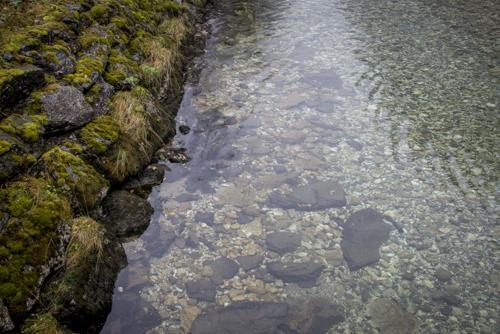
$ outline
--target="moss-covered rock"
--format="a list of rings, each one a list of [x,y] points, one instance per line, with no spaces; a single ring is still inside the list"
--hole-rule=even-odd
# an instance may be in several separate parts
[[[106,81],[118,89],[125,90],[130,89],[135,86],[138,82],[139,78],[139,67],[136,61],[131,58],[126,52],[123,52],[117,49],[113,49],[109,58],[109,62],[107,70],[104,77]]]
[[[114,282],[119,271],[126,263],[125,253],[120,243],[107,237],[102,226],[90,218],[86,217],[80,217],[73,220],[71,238],[68,248],[68,261],[63,272],[52,281],[43,296],[44,304],[49,305],[52,313],[62,324],[77,332],[97,332],[96,328],[103,324],[110,309],[111,305]]]
[[[60,196],[49,183],[41,179],[28,178],[11,184],[0,189],[0,211],[9,213],[9,218],[0,235],[0,299],[4,301],[13,319],[17,319],[30,309],[39,288],[39,282],[50,270],[49,260],[55,255],[59,237],[57,230],[60,225],[65,223],[71,216],[70,204]]]
[[[21,331],[22,334],[64,334],[69,332],[61,327],[57,321],[50,312],[35,314],[29,317],[24,324]]]
[[[64,150],[59,147],[55,147],[42,155],[40,163],[44,174],[47,176],[51,183],[58,192],[72,199],[73,204],[77,207],[84,209],[92,208],[103,199],[106,194],[109,187],[108,181],[95,170],[92,166],[73,154]]]
[[[90,151],[96,154],[100,154],[106,152],[110,146],[118,140],[120,132],[117,122],[110,116],[99,116],[90,123],[83,127],[79,133],[80,138]]]
[[[6,69],[0,69],[0,111],[3,111],[19,103],[25,98],[34,90],[40,87],[45,83],[44,72],[40,68],[33,66],[23,66],[25,67]]]
[[[44,132],[44,126],[46,126],[48,122],[47,116],[43,115],[12,115],[0,122],[0,130],[11,135],[20,137],[27,142],[36,142],[39,138]]]
[[[36,162],[36,158],[31,151],[31,147],[16,136],[14,136],[0,129],[0,183],[20,173],[32,165]]]

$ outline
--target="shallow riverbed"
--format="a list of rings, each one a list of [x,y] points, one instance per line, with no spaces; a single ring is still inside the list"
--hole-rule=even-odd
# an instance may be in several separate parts
[[[204,55],[196,59],[177,119],[191,128],[189,135],[177,134],[176,145],[186,148],[191,160],[188,164],[171,164],[165,180],[149,197],[155,212],[148,230],[139,238],[125,245],[129,264],[118,277],[112,311],[102,333],[186,333],[198,313],[243,301],[287,302],[294,311],[316,299],[329,303],[331,333],[499,333],[500,329],[499,207],[500,87],[500,51],[494,37],[500,27],[499,1],[353,0],[276,0],[238,1],[220,0],[210,21],[212,32]],[[297,315],[288,324],[300,333],[312,331]]]

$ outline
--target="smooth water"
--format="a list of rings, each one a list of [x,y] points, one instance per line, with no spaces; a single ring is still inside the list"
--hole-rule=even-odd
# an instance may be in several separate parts
[[[243,300],[296,302],[322,297],[344,309],[345,319],[333,325],[330,333],[404,333],[414,330],[419,333],[500,333],[499,197],[500,97],[500,2],[493,0],[377,0],[220,0],[210,23],[213,31],[205,54],[197,59],[177,119],[192,128],[188,135],[177,135],[176,144],[186,148],[192,160],[184,165],[172,164],[164,182],[149,198],[156,211],[149,228],[140,238],[125,245],[129,264],[119,275],[112,310],[103,333],[183,333],[199,312]],[[371,207],[372,221],[383,214],[384,226],[393,228],[387,241],[381,241],[380,261],[350,271],[341,243],[347,219],[355,212]],[[239,268],[236,276],[226,272],[215,284],[214,302],[187,297],[186,283],[204,278],[214,280],[213,260],[224,257],[241,263],[241,255],[256,263],[252,269]],[[269,272],[271,262],[320,264],[324,267],[316,281],[286,282]],[[285,237],[283,252],[276,252],[267,237],[275,231],[288,231],[300,239],[298,246]],[[330,194],[340,195],[344,189],[347,205],[331,202]],[[376,252],[359,242],[361,256],[376,257]]]

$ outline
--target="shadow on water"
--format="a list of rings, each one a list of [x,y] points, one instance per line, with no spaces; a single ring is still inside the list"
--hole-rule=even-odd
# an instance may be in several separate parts
[[[360,83],[365,80],[372,81],[374,89],[369,94],[376,103],[381,117],[387,117],[390,124],[390,135],[396,156],[399,145],[408,144],[414,153],[415,161],[425,157],[440,167],[452,182],[464,192],[471,188],[476,190],[497,185],[500,168],[498,149],[500,145],[500,118],[499,114],[500,100],[499,82],[500,74],[500,52],[497,37],[500,24],[500,1],[376,1],[362,0],[342,2],[346,16],[356,29],[355,37],[365,46],[358,52],[357,57],[368,65],[368,70],[361,77]]]

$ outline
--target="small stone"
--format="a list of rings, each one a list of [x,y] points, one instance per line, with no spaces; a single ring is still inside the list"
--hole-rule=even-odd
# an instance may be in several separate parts
[[[329,250],[325,252],[325,259],[329,265],[330,264],[332,267],[336,267],[342,265],[343,261],[343,255],[341,250],[339,249],[335,249],[333,250]]]
[[[194,320],[198,317],[201,312],[201,311],[198,307],[194,306],[186,306],[188,307],[183,307],[180,314],[180,322],[181,322],[180,326],[184,333],[189,333],[192,324]]]
[[[443,268],[437,268],[435,272],[435,275],[438,280],[442,282],[446,282],[450,281],[452,277],[451,273]]]
[[[186,125],[180,125],[179,128],[180,133],[184,135],[185,135],[189,134],[190,130],[190,127]]]
[[[257,268],[263,260],[263,256],[259,255],[249,255],[245,256],[239,256],[237,259],[238,262],[245,271],[246,271]]]
[[[224,281],[233,277],[236,275],[239,269],[239,265],[234,261],[228,258],[224,257],[220,257],[211,263],[210,265],[213,271],[212,281],[218,285],[223,283]]]
[[[300,246],[301,242],[301,237],[299,234],[290,232],[283,231],[281,232],[274,232],[268,235],[266,239],[266,244],[268,249],[282,255],[288,252],[291,252],[295,250]]]
[[[369,317],[376,327],[380,329],[381,333],[388,334],[414,333],[417,323],[416,318],[411,314],[401,307],[401,305],[392,298],[379,298],[372,301],[367,307]]]
[[[324,268],[322,265],[312,261],[307,261],[303,262],[286,263],[278,262],[271,263],[267,266],[269,273],[275,277],[284,281],[285,282],[293,282],[297,284],[302,287],[309,287],[314,286],[317,279],[321,274]]]

